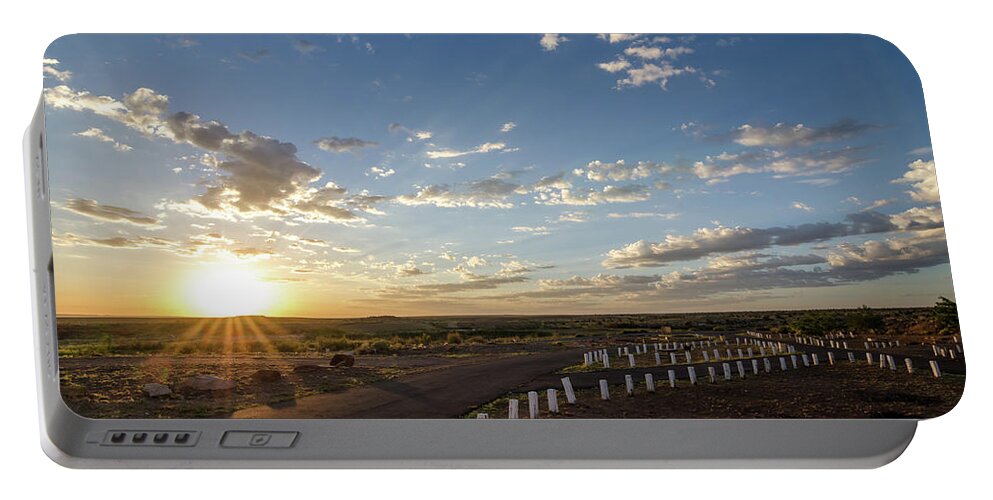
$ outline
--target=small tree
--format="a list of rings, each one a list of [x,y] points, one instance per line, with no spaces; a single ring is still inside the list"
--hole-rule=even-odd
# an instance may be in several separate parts
[[[932,309],[932,316],[935,322],[939,334],[946,335],[954,335],[960,333],[959,319],[957,312],[957,304],[949,299],[941,296]]]
[[[884,318],[874,310],[864,305],[846,317],[847,326],[852,330],[864,333],[874,333],[884,328],[885,324]]]
[[[789,327],[795,334],[806,335],[822,336],[827,333],[842,329],[845,325],[842,317],[835,313],[826,311],[822,312],[810,311],[790,322]]]

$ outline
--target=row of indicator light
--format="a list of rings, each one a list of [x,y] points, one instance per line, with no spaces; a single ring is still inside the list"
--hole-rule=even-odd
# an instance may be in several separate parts
[[[144,432],[136,432],[131,435],[130,442],[134,444],[147,444],[150,433]],[[186,432],[175,433],[172,443],[181,445],[189,443],[193,434]],[[170,433],[162,432],[158,432],[151,436],[151,444],[168,444]],[[110,442],[116,444],[124,444],[127,439],[128,433],[122,432],[113,432],[110,437]]]

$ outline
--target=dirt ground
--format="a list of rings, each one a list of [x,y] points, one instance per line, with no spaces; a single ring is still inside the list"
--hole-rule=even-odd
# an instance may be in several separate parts
[[[310,395],[340,391],[361,385],[446,366],[458,362],[459,358],[430,356],[363,356],[354,367],[330,367],[327,357],[293,357],[274,355],[225,355],[221,356],[123,356],[62,359],[60,363],[63,398],[71,409],[83,416],[94,418],[188,418],[225,417],[239,409],[260,405],[279,406]],[[175,394],[159,398],[149,398],[141,392],[145,383],[159,383],[169,385],[175,390],[185,378],[203,374],[235,381],[235,391],[217,394]],[[282,380],[267,383],[253,381],[251,375],[261,369],[278,370],[282,375]],[[319,365],[316,369],[295,373],[294,368],[302,365]]]
[[[737,375],[730,381],[724,381],[719,373],[717,383],[710,384],[706,376],[701,377],[699,385],[693,386],[686,380],[677,381],[677,388],[671,388],[664,372],[655,373],[656,393],[647,393],[644,378],[635,377],[635,396],[627,396],[621,375],[610,381],[610,401],[602,401],[597,389],[577,390],[577,404],[568,404],[563,390],[558,386],[560,415],[549,414],[544,392],[540,391],[539,418],[928,418],[946,413],[956,404],[963,390],[965,377],[960,375],[946,375],[939,379],[933,378],[927,370],[918,368],[912,376],[901,367],[896,371],[845,361],[832,366],[826,364],[782,372],[776,366],[771,373],[739,379]],[[477,413],[484,412],[491,418],[507,418],[508,398],[520,399],[519,418],[529,418],[527,394],[513,394],[499,399],[468,414],[468,418],[475,418]]]

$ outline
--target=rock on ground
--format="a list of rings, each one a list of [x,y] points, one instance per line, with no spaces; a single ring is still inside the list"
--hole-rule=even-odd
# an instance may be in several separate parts
[[[154,398],[163,397],[168,396],[172,394],[172,390],[168,385],[156,383],[148,383],[143,386],[143,392],[146,396]]]
[[[221,392],[233,390],[236,386],[235,381],[223,379],[210,375],[197,375],[184,380],[180,385],[179,389],[184,392]]]

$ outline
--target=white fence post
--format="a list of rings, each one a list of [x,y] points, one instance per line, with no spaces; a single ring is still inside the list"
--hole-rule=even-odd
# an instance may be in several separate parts
[[[812,353],[811,356],[812,363],[814,366],[818,366],[819,364],[819,359],[817,354],[816,353]]]
[[[633,379],[631,375],[625,375],[625,382],[627,394],[629,396],[633,396],[634,394],[634,386]]]
[[[559,411],[557,399],[557,390],[553,388],[549,388],[546,392],[547,396],[547,400],[549,411],[550,413],[557,414]]]
[[[759,373],[759,369],[758,360],[756,359],[751,359],[751,363],[752,367],[753,375],[758,375]]]
[[[529,415],[530,419],[538,419],[539,405],[538,393],[535,391],[528,391],[528,397]]]
[[[764,371],[767,373],[771,373],[771,364],[769,359],[767,358],[763,358]]]
[[[912,358],[905,358],[905,364],[907,371],[909,374],[913,374],[913,363],[911,359]]]
[[[739,375],[740,378],[745,378],[745,371],[743,363],[740,359],[739,361],[736,362],[736,365]]]
[[[515,419],[519,418],[519,401],[516,399],[509,399],[508,415],[508,419]]]
[[[489,417],[488,413],[478,413],[476,418],[479,419],[488,419]]]
[[[600,379],[599,382],[600,395],[602,400],[610,400],[608,387],[607,380],[603,379]]]
[[[708,370],[708,375],[710,383],[714,383],[716,380],[716,371],[714,367],[709,365]]]
[[[564,377],[560,379],[566,394],[567,400],[569,404],[576,404],[576,398],[574,390],[569,377]]]
[[[787,365],[785,357],[780,357],[779,359],[782,372],[783,371],[787,371]]]
[[[630,354],[628,354],[628,358],[629,364],[630,367],[634,367],[636,366],[635,357],[634,355]]]
[[[697,375],[695,369],[695,367],[689,365],[688,370],[688,374],[691,385],[697,385]]]
[[[942,375],[937,361],[932,359],[929,363],[931,368],[932,374],[934,378],[940,378]]]
[[[660,366],[661,365],[661,361],[660,354],[657,350],[654,354],[656,366]]]
[[[731,380],[731,371],[729,363],[724,362],[726,363],[722,363],[723,374],[724,376],[724,380]]]
[[[654,393],[655,391],[655,384],[653,375],[650,373],[645,373],[645,379],[647,392]]]
[[[669,369],[667,374],[668,374],[669,381],[670,385],[671,388],[675,388],[676,382],[676,374],[675,370],[674,370]]]

